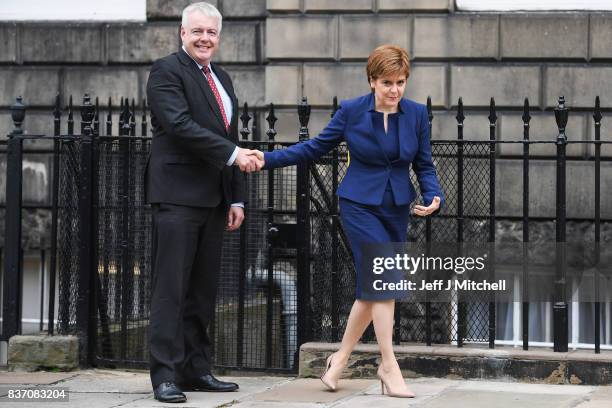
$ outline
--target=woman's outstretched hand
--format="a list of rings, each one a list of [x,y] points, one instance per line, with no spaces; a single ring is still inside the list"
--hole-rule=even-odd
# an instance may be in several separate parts
[[[435,195],[432,201],[432,202],[429,206],[415,205],[413,210],[413,214],[419,216],[426,216],[431,214],[440,208],[440,197]]]

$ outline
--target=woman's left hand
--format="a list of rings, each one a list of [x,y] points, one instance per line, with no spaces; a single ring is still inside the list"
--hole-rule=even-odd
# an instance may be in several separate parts
[[[435,195],[432,201],[432,202],[429,206],[415,205],[414,207],[413,214],[419,216],[426,216],[431,214],[440,208],[440,197]]]

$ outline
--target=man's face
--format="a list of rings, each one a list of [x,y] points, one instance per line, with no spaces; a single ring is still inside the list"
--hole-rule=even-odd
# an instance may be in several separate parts
[[[201,65],[208,65],[218,47],[220,38],[219,25],[219,19],[215,17],[206,16],[199,12],[195,11],[188,15],[187,27],[181,26],[181,38],[187,52]]]

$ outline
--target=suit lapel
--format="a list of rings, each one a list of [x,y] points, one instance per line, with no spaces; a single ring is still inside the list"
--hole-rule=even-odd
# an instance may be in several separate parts
[[[403,131],[405,123],[404,122],[408,120],[409,116],[407,112],[407,108],[404,98],[400,98],[400,102],[399,103],[400,107],[400,111],[397,123],[398,128],[397,129],[398,134],[399,150],[399,155],[398,157],[400,161],[405,157],[404,153],[405,135]]]
[[[377,133],[374,128],[373,124],[375,112],[375,102],[374,93],[371,93],[367,101],[367,105],[366,110],[364,113],[368,119],[367,124],[369,132],[368,132],[372,137],[377,145],[382,158],[388,165],[390,162],[385,152],[382,143]]]
[[[218,104],[207,80],[202,71],[201,72],[196,64],[186,52],[181,49],[179,55],[182,61],[186,66],[189,73],[202,90],[210,107],[222,128],[225,129],[225,125]]]

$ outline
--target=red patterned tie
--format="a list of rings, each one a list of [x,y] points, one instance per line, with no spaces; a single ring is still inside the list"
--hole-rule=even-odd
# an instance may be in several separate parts
[[[215,97],[221,113],[226,129],[229,129],[229,124],[220,93],[214,81],[214,80],[210,74],[210,70],[208,66],[204,66],[202,69],[212,91]]]

